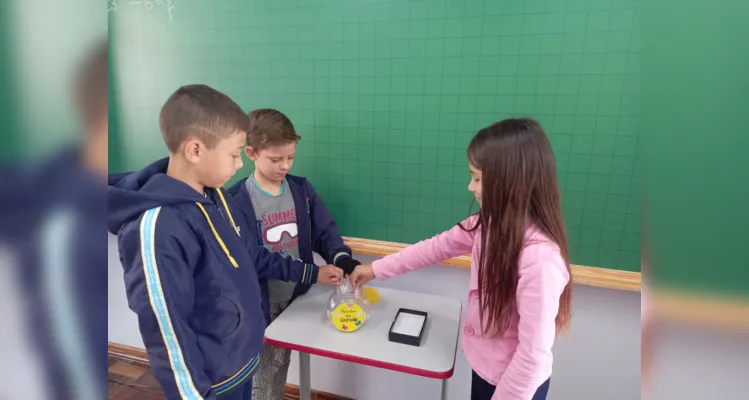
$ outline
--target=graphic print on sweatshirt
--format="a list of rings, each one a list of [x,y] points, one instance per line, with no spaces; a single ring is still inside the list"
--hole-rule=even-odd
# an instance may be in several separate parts
[[[258,234],[264,246],[267,250],[297,259],[300,257],[298,248],[299,242],[296,210],[294,201],[291,191],[287,188],[288,184],[284,181],[283,189],[279,195],[272,195],[259,188],[252,179],[248,179],[246,184],[257,220]]]
[[[273,195],[259,188],[253,179],[247,179],[246,185],[255,212],[259,238],[266,249],[297,260],[300,258],[297,219],[295,205],[292,193],[288,186],[288,182],[284,181],[279,195]],[[293,296],[296,283],[292,282],[285,282],[274,279],[269,279],[269,301],[273,303],[289,301]]]
[[[261,215],[259,220],[260,230],[265,246],[271,251],[287,255],[287,249],[298,247],[298,228],[296,220],[296,211],[294,207],[278,212],[271,212]]]

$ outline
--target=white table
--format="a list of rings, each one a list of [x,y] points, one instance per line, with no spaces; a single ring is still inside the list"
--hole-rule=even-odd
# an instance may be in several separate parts
[[[421,376],[442,380],[441,399],[446,399],[447,379],[453,375],[462,305],[457,299],[390,289],[377,288],[380,293],[380,301],[372,305],[370,312],[371,318],[359,330],[348,333],[342,332],[333,327],[326,316],[326,305],[333,288],[314,284],[309,293],[296,299],[265,331],[265,342],[271,345],[298,351],[300,364],[300,400],[309,400],[311,395],[310,381],[310,354]],[[399,308],[405,308],[428,312],[427,323],[420,347],[391,342],[388,339],[388,332]]]

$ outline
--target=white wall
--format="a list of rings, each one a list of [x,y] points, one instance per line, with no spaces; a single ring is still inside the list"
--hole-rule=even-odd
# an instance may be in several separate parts
[[[549,400],[584,399],[629,400],[639,398],[640,388],[639,360],[640,348],[640,301],[639,294],[576,285],[574,295],[574,314],[569,338],[559,338],[554,350],[555,361]],[[438,398],[440,386],[439,381],[312,356],[312,388],[361,400],[376,399]],[[465,269],[435,266],[385,281],[373,282],[377,286],[449,296],[464,302],[467,295],[469,271]],[[112,236],[110,241],[109,282],[109,341],[142,347],[135,316],[127,307],[121,269],[116,248],[116,239]],[[470,390],[471,370],[462,353],[458,350],[455,373],[448,386],[449,399],[466,399]],[[295,352],[289,375],[289,383],[298,384],[298,369]],[[362,262],[372,261],[371,257],[363,256],[359,258]]]
[[[749,399],[749,338],[745,332],[720,332],[704,327],[686,327],[663,323],[655,339],[656,346],[653,369],[654,378],[645,398],[658,400]]]

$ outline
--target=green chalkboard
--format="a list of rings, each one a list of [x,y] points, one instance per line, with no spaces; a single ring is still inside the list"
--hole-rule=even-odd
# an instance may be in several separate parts
[[[110,143],[111,170],[133,170],[167,153],[158,131],[158,111],[165,100],[180,84],[205,83],[225,92],[248,110],[272,106],[288,114],[302,136],[293,173],[309,177],[333,212],[343,233],[348,236],[411,243],[445,230],[468,215],[471,196],[466,189],[469,178],[464,150],[476,130],[508,116],[530,115],[540,120],[549,134],[556,153],[574,264],[632,271],[640,270],[640,172],[636,167],[640,129],[640,52],[639,23],[634,0],[585,1],[581,0],[305,1],[272,0],[176,1],[121,1],[110,1],[109,32],[115,75],[109,85],[116,103],[116,140]],[[249,165],[239,175],[250,174]]]
[[[16,161],[23,157],[18,134],[19,127],[17,97],[17,91],[14,82],[17,75],[13,61],[13,47],[11,29],[11,2],[1,2],[0,7],[0,133],[3,139],[3,144],[0,148],[0,166],[6,162]]]
[[[651,280],[659,285],[677,289],[686,288],[724,295],[739,295],[749,300],[749,189],[749,157],[747,153],[749,146],[749,52],[744,44],[749,35],[749,2],[742,0],[720,0],[716,2],[686,2],[674,0],[660,0],[644,9],[648,21],[642,28],[643,72],[643,126],[647,127],[643,150],[644,167],[647,172],[644,213],[647,217],[644,227],[649,244],[653,267],[648,269]]]
[[[101,11],[91,7],[81,9],[80,3],[62,2],[47,2],[42,8],[38,3],[18,0],[7,0],[0,3],[0,133],[2,137],[0,148],[0,161],[21,162],[49,155],[80,140],[81,130],[73,94],[73,80],[78,69],[93,47],[107,34],[107,22],[98,16]]]

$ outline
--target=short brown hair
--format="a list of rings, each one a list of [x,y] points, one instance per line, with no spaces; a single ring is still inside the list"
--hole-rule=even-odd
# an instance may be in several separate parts
[[[159,117],[160,128],[165,142],[170,152],[176,152],[181,144],[190,137],[194,137],[200,140],[209,148],[213,148],[223,139],[239,133],[247,133],[249,129],[249,118],[239,106],[228,96],[206,85],[196,84],[181,87],[171,95],[162,108]]]
[[[107,116],[108,108],[108,42],[105,40],[100,40],[82,62],[75,76],[74,83],[74,94],[81,120],[85,127],[89,128],[101,122],[103,118]]]
[[[292,123],[286,115],[275,109],[259,109],[252,111],[248,114],[250,123],[246,144],[256,150],[262,150],[270,147],[300,142],[301,138],[296,132]]]

